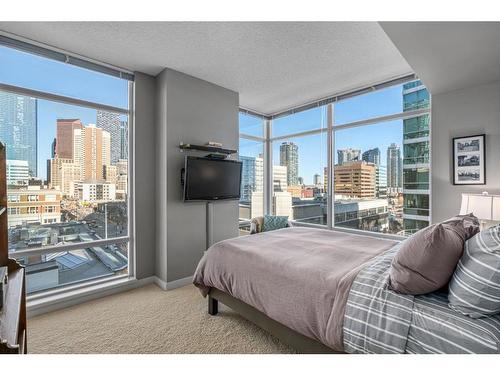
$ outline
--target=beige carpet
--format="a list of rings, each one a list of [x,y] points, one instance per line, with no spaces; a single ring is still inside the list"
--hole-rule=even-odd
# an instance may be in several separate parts
[[[149,285],[134,290],[96,300],[29,319],[28,324],[28,349],[30,353],[294,353],[294,350],[221,304],[218,316],[210,316],[207,312],[207,302],[193,285],[166,292],[154,285]]]

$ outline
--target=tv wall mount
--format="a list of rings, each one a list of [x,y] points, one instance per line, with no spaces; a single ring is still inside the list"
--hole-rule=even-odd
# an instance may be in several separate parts
[[[207,145],[198,145],[186,143],[181,142],[179,146],[182,153],[184,150],[193,151],[200,151],[211,152],[206,157],[214,159],[226,159],[229,155],[237,153],[237,150],[227,149],[220,147],[213,146]]]

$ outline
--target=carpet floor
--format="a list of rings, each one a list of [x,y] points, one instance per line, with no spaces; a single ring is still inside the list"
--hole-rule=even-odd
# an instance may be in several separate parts
[[[31,318],[28,322],[28,349],[30,353],[159,353],[263,353],[296,353],[292,349],[220,303],[218,316],[207,315],[207,301],[203,298],[195,287],[191,285],[165,292],[155,285],[151,284],[140,288],[88,302],[79,305]]]

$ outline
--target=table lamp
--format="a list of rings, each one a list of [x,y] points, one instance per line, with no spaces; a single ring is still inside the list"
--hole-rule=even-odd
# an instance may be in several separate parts
[[[500,221],[500,195],[491,195],[484,191],[482,194],[474,194],[466,193],[462,194],[462,199],[460,213],[462,215],[471,213],[479,219],[481,223],[481,230],[485,228],[486,222],[493,221]]]

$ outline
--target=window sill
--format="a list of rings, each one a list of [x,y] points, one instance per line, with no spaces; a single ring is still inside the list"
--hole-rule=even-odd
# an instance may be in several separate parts
[[[37,293],[27,297],[27,311],[28,317],[32,317],[52,311],[68,307],[88,301],[128,290],[154,282],[151,278],[142,279],[138,280],[127,275],[121,276],[113,276],[104,280],[89,282],[74,286],[64,287],[50,291]]]
[[[407,237],[394,234],[380,233],[361,230],[349,228],[337,227],[328,228],[326,225],[313,224],[294,221],[292,221],[293,225],[296,226],[309,227],[313,228],[330,230],[348,233],[365,236],[377,238],[388,239],[392,240],[401,241],[407,238]]]

